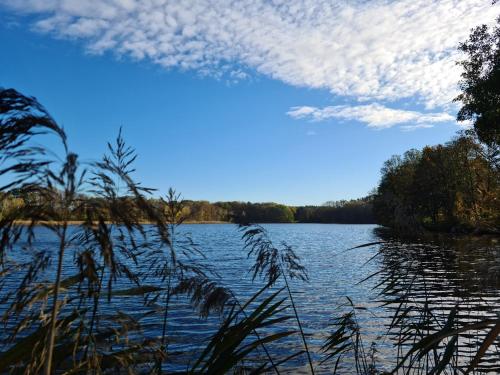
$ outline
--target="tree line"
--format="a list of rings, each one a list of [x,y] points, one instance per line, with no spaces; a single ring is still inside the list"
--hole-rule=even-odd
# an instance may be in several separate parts
[[[466,132],[447,143],[425,147],[421,150],[411,149],[401,156],[394,156],[385,162],[381,172],[382,177],[373,201],[375,214],[377,222],[406,232],[426,229],[451,232],[497,232],[500,228],[500,187],[498,169],[491,150],[479,141],[473,132]]]
[[[187,200],[183,202],[186,211],[185,215],[195,222],[220,221],[227,222],[236,222],[245,221],[259,223],[291,223],[295,222],[302,223],[374,223],[373,219],[371,197],[353,200],[345,200],[332,202],[328,202],[320,206],[291,206],[275,203],[262,203],[240,202],[236,201],[228,202],[218,202],[212,203],[205,201],[193,201]]]
[[[182,216],[189,222],[200,223],[223,222],[236,222],[245,221],[259,223],[330,223],[359,224],[374,223],[371,198],[367,197],[362,199],[328,202],[320,206],[291,206],[275,203],[259,203],[232,201],[222,202],[211,202],[203,200],[182,200]],[[38,204],[43,197],[34,192],[24,192],[13,190],[3,194],[0,206],[0,217],[6,217],[9,212],[22,206]],[[87,208],[100,202],[103,207],[105,198],[81,194],[75,201],[75,206],[68,219],[74,221],[84,220],[87,216]],[[166,201],[160,198],[147,199],[151,205],[164,210],[168,209]],[[63,206],[61,201],[54,197],[58,197],[62,199],[62,195],[55,193],[53,197],[53,208],[57,210]],[[116,197],[117,204],[128,206],[131,198],[125,197]],[[104,214],[104,217],[111,218],[112,214],[109,212]],[[147,217],[140,217],[144,221],[148,221]]]

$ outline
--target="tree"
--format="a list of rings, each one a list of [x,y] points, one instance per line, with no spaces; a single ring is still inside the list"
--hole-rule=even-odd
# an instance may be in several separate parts
[[[382,178],[374,198],[373,209],[378,223],[392,227],[404,228],[406,230],[413,229],[417,226],[413,195],[415,170],[420,162],[421,156],[421,152],[413,149],[406,152],[403,157],[395,155],[385,162],[381,172]]]
[[[445,145],[425,146],[422,151],[410,150],[402,156],[394,156],[385,163],[382,169],[382,178],[373,200],[374,212],[378,223],[407,232],[417,231],[423,228],[438,230],[469,231],[477,230],[498,231],[500,222],[499,191],[499,174],[484,152],[485,146],[479,142],[473,132],[464,132]]]
[[[500,144],[500,16],[497,20],[498,25],[490,31],[487,25],[479,26],[471,32],[468,40],[460,45],[459,49],[467,55],[466,59],[459,62],[463,69],[462,78],[460,85],[462,93],[456,97],[454,101],[460,101],[463,105],[457,116],[457,121],[472,121],[475,130],[480,140],[490,146],[497,148]]]

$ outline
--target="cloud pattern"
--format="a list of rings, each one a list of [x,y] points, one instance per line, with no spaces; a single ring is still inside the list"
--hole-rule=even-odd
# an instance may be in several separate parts
[[[370,104],[366,105],[358,105],[350,106],[346,105],[332,106],[321,108],[305,106],[297,107],[293,107],[286,113],[291,117],[297,119],[301,119],[305,118],[314,121],[321,121],[329,119],[352,120],[356,120],[366,124],[368,127],[380,129],[392,127],[393,125],[406,124],[404,129],[411,129],[408,127],[413,126],[413,129],[432,127],[434,123],[454,121],[454,117],[445,112],[433,113],[424,113],[406,110],[389,108],[379,104]]]
[[[457,44],[466,38],[472,27],[482,23],[492,23],[499,9],[484,0],[294,0],[9,0],[4,0],[4,5],[15,11],[34,15],[34,29],[59,37],[83,40],[89,52],[100,54],[108,51],[140,60],[146,59],[167,68],[196,71],[200,74],[221,77],[227,76],[232,80],[244,79],[254,71],[294,86],[329,90],[332,94],[362,103],[388,103],[410,99],[430,110],[438,108],[443,111],[453,111],[451,101],[456,94],[460,71],[454,62],[458,59]],[[371,108],[380,114],[380,107],[355,106],[354,112]],[[374,126],[379,120],[370,120],[365,123]],[[314,113],[328,112],[332,109],[324,109]]]

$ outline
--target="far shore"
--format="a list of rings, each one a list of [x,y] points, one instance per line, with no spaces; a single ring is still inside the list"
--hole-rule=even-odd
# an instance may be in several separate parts
[[[328,224],[351,225],[378,225],[375,223],[339,223],[331,222],[333,223],[317,222],[265,222],[257,224]],[[228,221],[185,221],[181,224],[236,224],[236,223]],[[43,221],[36,221],[36,225],[49,225],[62,224],[62,221]],[[67,223],[69,225],[81,225],[86,221],[80,220],[68,220]],[[29,225],[33,222],[29,220],[16,220],[14,224],[25,225]],[[151,224],[156,224],[152,221],[141,221],[138,223],[146,225]],[[106,224],[113,224],[113,222],[109,221],[105,221]]]
[[[419,239],[426,238],[427,240],[436,238],[442,236],[449,238],[491,238],[496,242],[500,237],[500,233],[496,231],[490,231],[462,232],[455,232],[437,231],[425,230],[417,232],[408,232],[400,231],[375,223],[347,223],[301,222],[267,222],[263,223],[255,223],[259,224],[322,224],[326,225],[330,224],[343,225],[378,225],[380,231],[396,234],[401,238],[414,239]],[[226,221],[190,221],[186,220],[181,224],[208,224],[212,225],[219,224],[232,224],[237,225],[237,223]],[[45,221],[36,221],[35,225],[40,226],[62,225],[63,221]],[[86,223],[82,220],[68,220],[66,223],[71,226],[76,226]],[[14,223],[18,225],[29,225],[33,222],[29,220],[16,220]],[[148,225],[153,225],[156,223],[152,221],[140,221],[139,224]],[[109,225],[114,223],[110,221],[105,221],[105,223]],[[94,221],[94,225],[98,222]]]
[[[183,224],[232,224],[231,222],[223,221],[184,221]],[[36,221],[36,225],[49,225],[62,224],[64,221]],[[86,221],[80,220],[68,220],[66,223],[69,225],[81,225]],[[16,220],[15,224],[25,225],[29,225],[33,222],[30,220]],[[140,221],[139,223],[144,225],[151,224],[156,224],[151,221]],[[113,222],[105,221],[106,224],[113,224]]]

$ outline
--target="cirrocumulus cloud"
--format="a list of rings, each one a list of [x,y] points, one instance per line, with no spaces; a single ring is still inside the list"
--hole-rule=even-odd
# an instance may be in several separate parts
[[[166,68],[193,70],[203,75],[243,79],[254,72],[300,87],[327,89],[335,96],[375,105],[408,99],[418,103],[428,110],[450,111],[452,99],[456,94],[461,71],[455,62],[459,57],[456,46],[468,36],[470,29],[481,23],[493,23],[499,8],[484,0],[338,0],[108,0],[5,0],[3,5],[16,12],[34,14],[34,29],[62,38],[79,39],[84,42],[88,51],[99,54],[108,51],[138,59],[147,59]],[[369,126],[377,126],[378,120],[364,118]],[[358,106],[354,111],[369,107]]]

